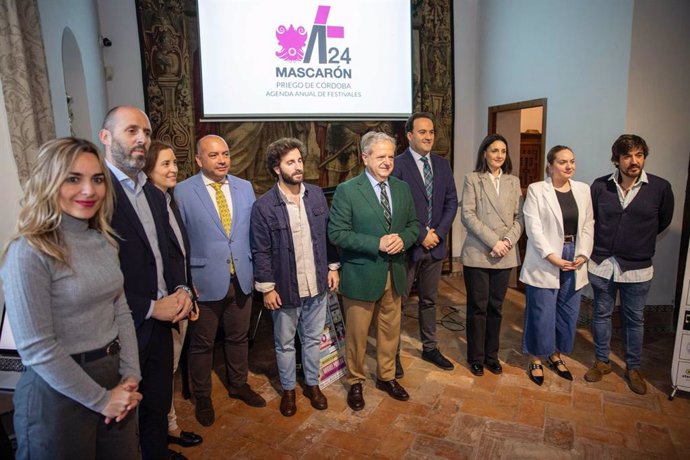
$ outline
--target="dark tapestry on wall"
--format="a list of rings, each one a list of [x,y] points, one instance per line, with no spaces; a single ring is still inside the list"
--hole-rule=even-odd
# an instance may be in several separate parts
[[[305,160],[305,180],[325,188],[332,187],[360,173],[364,169],[360,156],[359,142],[362,135],[373,129],[384,131],[397,138],[400,153],[407,145],[403,121],[349,121],[221,122],[201,123],[199,105],[201,98],[199,81],[196,0],[136,0],[141,42],[146,108],[151,120],[154,138],[169,142],[174,146],[180,167],[181,180],[198,171],[194,160],[196,139],[206,134],[218,134],[227,140],[231,154],[231,173],[251,181],[257,194],[261,194],[274,184],[265,166],[264,150],[269,143],[283,136],[295,137],[303,141],[308,151]],[[413,73],[414,111],[431,111],[436,117],[436,140],[433,151],[452,160],[453,101],[452,0],[412,0],[413,34]]]

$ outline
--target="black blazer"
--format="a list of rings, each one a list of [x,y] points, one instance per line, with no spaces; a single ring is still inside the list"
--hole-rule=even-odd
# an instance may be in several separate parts
[[[437,261],[446,257],[448,236],[458,208],[458,200],[454,177],[449,161],[442,157],[432,153],[429,154],[433,175],[433,202],[431,223],[427,223],[428,218],[427,209],[428,200],[423,179],[409,148],[395,158],[394,167],[392,175],[408,183],[413,197],[416,214],[419,222],[419,235],[415,243],[408,251],[409,256],[413,262],[421,259],[426,251],[421,245],[428,233],[427,226],[435,229],[437,235],[440,239],[440,244],[430,251],[432,255]]]
[[[194,300],[196,300],[196,295],[194,292],[192,278],[190,259],[190,244],[188,236],[178,208],[174,200],[170,205],[173,215],[181,232],[184,247],[183,251],[179,241],[172,229],[169,233],[169,254],[171,261],[171,270],[175,271],[174,278],[185,280],[184,284],[192,290]],[[187,256],[185,259],[185,253]]]
[[[156,300],[158,296],[156,261],[142,224],[122,186],[111,171],[114,186],[116,203],[111,224],[118,236],[120,265],[124,278],[124,291],[132,313],[139,343],[140,349],[146,348],[156,321],[170,327],[170,322],[161,322],[152,318],[146,319],[152,300]],[[180,276],[179,270],[174,270],[169,251],[171,230],[169,223],[166,201],[162,192],[147,181],[143,189],[153,217],[156,229],[158,244],[162,259],[164,276],[168,291],[172,292],[175,287],[185,283],[184,276]]]

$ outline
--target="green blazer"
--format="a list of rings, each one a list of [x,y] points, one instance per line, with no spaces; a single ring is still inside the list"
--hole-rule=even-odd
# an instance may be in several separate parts
[[[396,233],[402,238],[406,251],[418,238],[419,228],[412,196],[408,184],[392,176],[388,178],[392,204],[392,220],[390,232],[386,228],[383,209],[365,172],[356,177],[337,186],[332,203],[328,231],[330,241],[339,248],[341,265],[340,291],[345,297],[371,302],[378,300],[384,292],[389,263],[391,267],[394,289],[402,297],[407,291],[405,251],[391,256],[379,251],[380,238],[389,233]]]

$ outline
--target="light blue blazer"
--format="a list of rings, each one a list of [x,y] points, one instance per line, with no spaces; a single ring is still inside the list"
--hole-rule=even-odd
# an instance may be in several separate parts
[[[178,184],[175,188],[174,192],[181,216],[188,234],[191,248],[191,253],[189,257],[194,283],[198,290],[200,303],[219,300],[226,296],[230,282],[230,260],[234,261],[235,273],[244,294],[251,293],[253,286],[253,269],[250,245],[250,219],[252,206],[255,200],[255,193],[250,182],[231,175],[227,175],[232,202],[232,226],[230,236],[227,237],[211,197],[200,173]]]

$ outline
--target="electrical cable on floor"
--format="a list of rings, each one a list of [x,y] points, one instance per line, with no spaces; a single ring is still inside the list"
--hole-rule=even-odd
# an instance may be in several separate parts
[[[443,326],[446,329],[453,332],[461,332],[465,330],[464,318],[460,315],[463,310],[461,306],[444,306],[440,308],[443,315],[435,324]],[[418,315],[406,313],[403,313],[403,316],[417,320],[418,320]]]

